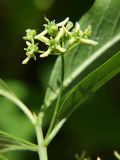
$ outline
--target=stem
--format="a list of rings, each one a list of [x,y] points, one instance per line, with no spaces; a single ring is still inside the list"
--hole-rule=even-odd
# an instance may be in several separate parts
[[[44,142],[44,145],[47,146],[49,145],[52,140],[57,134],[66,121],[68,119],[65,118],[61,120],[55,127],[48,136],[48,138],[47,136]]]
[[[47,133],[46,136],[47,137],[48,137],[52,130],[56,119],[60,104],[61,100],[62,92],[63,92],[63,88],[64,74],[64,54],[61,54],[61,82],[60,89],[58,97],[55,108],[51,122]]]
[[[47,153],[47,148],[44,144],[44,139],[41,125],[38,124],[40,123],[36,123],[36,124],[35,128],[37,137],[38,145],[38,150],[39,160],[48,160]]]
[[[35,121],[34,116],[24,103],[21,102],[15,95],[11,94],[8,92],[1,89],[0,91],[0,95],[4,96],[5,97],[16,104],[24,113],[29,119],[32,123],[33,124],[35,124]]]

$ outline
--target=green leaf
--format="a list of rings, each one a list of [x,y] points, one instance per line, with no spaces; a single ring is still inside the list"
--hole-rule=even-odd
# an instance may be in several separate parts
[[[25,140],[12,135],[2,131],[0,131],[0,153],[9,152],[7,151],[22,150],[37,151],[37,145],[34,144],[30,142]]]
[[[7,158],[0,154],[0,160],[9,160]]]
[[[81,27],[84,28],[90,24],[91,26],[92,24],[93,35],[92,39],[98,41],[99,44],[95,47],[91,46],[79,45],[75,47],[67,53],[65,55],[65,70],[64,89],[63,98],[65,98],[68,94],[70,90],[74,87],[82,80],[92,72],[104,63],[116,53],[120,50],[120,44],[119,46],[120,38],[120,12],[119,8],[120,4],[120,1],[116,0],[96,0],[95,4],[93,6],[89,12],[84,16],[81,18],[80,23]],[[60,64],[60,58],[58,58],[56,62],[50,79],[49,86],[47,89],[45,96],[44,103],[41,108],[46,112],[46,110],[49,111],[48,108],[52,108],[51,107],[55,102],[59,93],[60,71],[61,62]],[[45,114],[44,119],[47,119],[48,114]]]
[[[120,56],[120,52],[118,52],[118,53],[114,55],[106,62],[95,70],[76,85],[68,94],[65,98],[59,110],[59,112],[57,116],[57,120],[55,125],[54,128],[50,134],[45,140],[45,144],[48,145],[56,135],[66,121],[73,112],[83,103],[91,96],[102,86],[113,77],[119,73],[120,73],[120,60],[119,62]]]
[[[5,98],[4,98],[0,96],[0,130],[2,130],[6,132],[14,135],[15,136],[19,137],[23,139],[26,139],[27,141],[31,141],[34,135],[34,131],[33,127],[27,118],[16,106],[17,105],[13,103]],[[9,87],[15,95],[21,99],[26,100],[29,94],[29,90],[27,84],[19,80],[6,79],[5,81]],[[15,159],[19,160],[23,159],[24,154],[23,156],[22,152],[21,152],[13,151],[15,152],[11,152],[3,154],[4,155],[7,157],[8,156],[11,160]],[[19,157],[18,155],[19,153]]]
[[[65,100],[59,113],[59,119],[70,116],[72,112],[78,108],[76,107],[78,107],[91,96],[102,86],[112,78],[118,74],[119,72],[120,74],[120,52],[118,52],[118,53],[114,55],[106,62],[95,70],[81,81],[70,91],[72,92],[69,92]]]

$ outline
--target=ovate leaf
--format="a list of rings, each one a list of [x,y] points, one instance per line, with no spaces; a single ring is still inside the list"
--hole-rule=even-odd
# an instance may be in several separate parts
[[[0,153],[8,152],[9,151],[20,150],[24,150],[37,151],[37,145],[34,144],[30,142],[25,140],[12,135],[2,131],[0,131]]]

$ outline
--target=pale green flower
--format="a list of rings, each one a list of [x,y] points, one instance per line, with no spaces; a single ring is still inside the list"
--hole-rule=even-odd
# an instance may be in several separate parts
[[[38,33],[34,30],[29,30],[31,29],[26,30],[26,36],[23,38],[26,40],[27,48],[25,48],[27,57],[23,62],[23,64],[25,64],[32,58],[36,59],[35,53],[39,53],[41,58],[51,55],[56,55],[63,54],[76,44],[82,44],[97,45],[97,42],[94,41],[89,38],[90,37],[92,32],[90,24],[84,31],[81,30],[80,26],[81,25],[77,22],[74,27],[73,24],[71,21],[70,22],[68,16],[65,20],[59,23],[55,23],[55,19],[54,21],[49,21],[46,17],[45,19],[47,23],[43,25],[46,28],[41,33],[37,34]],[[49,48],[45,51],[43,50],[41,51],[38,46],[39,43],[42,43],[46,45],[46,48]],[[36,42],[37,40],[37,44]]]

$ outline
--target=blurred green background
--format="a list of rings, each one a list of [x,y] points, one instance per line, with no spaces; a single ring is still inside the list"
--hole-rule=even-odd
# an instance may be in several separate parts
[[[78,21],[82,15],[84,15],[91,7],[95,0],[76,0],[72,1],[66,0],[0,0],[0,78],[6,81],[19,98],[25,102],[31,109],[37,112],[39,109],[43,99],[46,87],[48,83],[51,71],[53,67],[56,57],[49,57],[45,59],[40,59],[36,61],[32,60],[26,65],[22,65],[22,61],[25,57],[25,53],[23,49],[25,47],[25,43],[22,38],[25,34],[25,30],[31,28],[37,29],[38,31],[42,31],[42,25],[44,22],[44,15],[51,20],[55,19],[58,23],[68,16],[74,22]],[[61,160],[75,160],[74,156],[76,153],[80,154],[84,149],[94,160],[97,155],[110,160],[114,159],[113,156],[113,150],[116,149],[120,150],[120,90],[119,92],[120,84],[120,75],[118,75],[105,86],[96,93],[91,99],[78,109],[68,121],[55,139],[48,148],[49,158],[50,160],[54,159]],[[16,108],[15,105],[5,99],[0,97],[0,129],[29,140],[35,142],[36,140],[34,136],[34,130],[32,126],[21,111]],[[25,152],[13,152],[6,155],[12,159],[10,160],[27,160],[25,159],[34,160],[38,158],[35,153]]]

